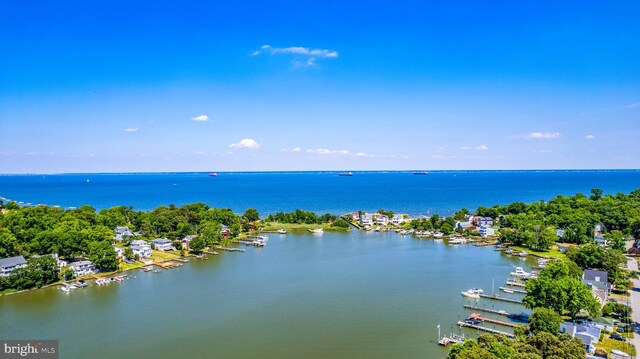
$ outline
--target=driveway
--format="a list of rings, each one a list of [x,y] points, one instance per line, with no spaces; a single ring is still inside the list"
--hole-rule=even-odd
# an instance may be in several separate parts
[[[630,305],[632,309],[632,320],[635,322],[640,322],[640,279],[632,279],[633,283],[633,289],[631,290],[630,301]],[[627,257],[627,265],[628,269],[633,271],[638,272],[638,267],[636,259]],[[635,346],[636,350],[636,353],[640,353],[640,334],[635,334],[632,342]]]

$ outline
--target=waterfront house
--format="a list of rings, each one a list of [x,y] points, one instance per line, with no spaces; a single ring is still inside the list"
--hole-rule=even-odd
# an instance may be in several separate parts
[[[351,220],[354,221],[359,221],[360,215],[358,212],[352,212],[351,215]]]
[[[373,215],[369,213],[364,213],[360,215],[360,223],[364,226],[369,226],[373,225]]]
[[[595,234],[594,237],[594,243],[602,247],[606,247],[607,243],[607,242],[603,235],[599,234]]]
[[[478,230],[478,232],[481,237],[486,238],[495,235],[495,229],[489,226],[480,226]]]
[[[476,219],[475,225],[478,226],[486,226],[488,227],[493,226],[493,218],[489,217],[480,217]]]
[[[138,254],[139,257],[142,258],[150,257],[152,253],[150,244],[143,240],[135,240],[131,242],[130,247],[132,250],[134,254]]]
[[[84,260],[80,260],[73,262],[69,265],[69,269],[73,271],[75,276],[89,275],[92,274],[97,273],[97,271],[92,262],[82,259]]]
[[[404,222],[404,216],[401,214],[394,214],[390,221],[394,226],[397,226]]]
[[[196,236],[197,235],[189,235],[182,238],[181,242],[184,250],[185,249],[188,250],[191,242]]]
[[[475,228],[475,226],[470,222],[465,222],[457,221],[455,225],[455,230],[459,231],[468,230],[474,230]]]
[[[227,225],[221,224],[221,234],[224,236],[228,236],[232,233],[231,232]]]
[[[385,215],[381,214],[378,214],[375,219],[376,223],[376,225],[381,225],[386,226],[389,222],[389,217]]]
[[[169,250],[175,250],[170,240],[166,238],[156,238],[158,239],[154,239],[150,242],[155,245],[156,250],[168,251]]]
[[[117,226],[115,229],[115,239],[119,241],[122,241],[125,237],[129,236],[129,237],[134,235],[130,229],[126,226]]]
[[[9,276],[13,270],[19,268],[26,267],[27,263],[23,256],[16,256],[12,257],[4,258],[0,259],[0,276]]]
[[[598,343],[601,332],[600,328],[597,327],[589,323],[579,324],[574,323],[570,322],[565,322],[560,325],[561,333],[566,333],[572,336],[572,337],[579,338],[583,343],[587,352],[593,354],[595,351],[595,345]]]

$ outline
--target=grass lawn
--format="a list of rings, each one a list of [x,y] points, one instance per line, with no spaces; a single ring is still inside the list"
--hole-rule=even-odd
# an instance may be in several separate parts
[[[134,262],[130,264],[125,262],[121,262],[119,266],[119,270],[121,271],[125,271],[134,269],[141,268],[145,266],[145,264],[138,262]]]
[[[610,339],[607,334],[603,334],[600,341],[597,345],[597,349],[598,348],[604,349],[608,353],[610,353],[612,349],[617,349],[629,354],[634,358],[636,351],[634,345],[628,342],[618,341],[619,340]]]
[[[345,232],[350,231],[351,227],[347,228],[333,227],[328,224],[296,224],[273,222],[265,222],[262,231],[267,232],[274,232],[280,229],[284,229],[290,232],[306,232],[310,229],[314,229],[321,228],[326,231]]]
[[[163,261],[172,260],[180,257],[178,251],[177,254],[172,253],[175,251],[165,252],[154,250],[153,250],[150,259],[154,261],[158,260],[159,261]]]
[[[558,250],[556,246],[552,247],[552,249],[548,251],[542,252],[533,251],[533,250],[524,247],[516,246],[508,246],[511,248],[515,250],[522,251],[524,251],[530,254],[538,257],[549,258],[557,259],[562,260],[566,259],[566,255]]]

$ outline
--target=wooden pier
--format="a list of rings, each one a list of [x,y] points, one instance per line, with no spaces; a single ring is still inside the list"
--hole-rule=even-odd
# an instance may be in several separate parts
[[[506,284],[510,286],[525,287],[525,284],[523,283],[512,281],[507,281]]]
[[[527,294],[526,290],[518,289],[509,288],[503,287],[499,287],[499,289],[503,291],[509,293],[507,292],[512,292],[522,294]]]
[[[519,304],[523,304],[523,302],[521,300],[503,297],[496,295],[479,294],[481,298],[503,301],[513,303]]]
[[[223,251],[236,252],[245,252],[245,249],[240,248],[228,247],[216,247],[216,249],[223,250]]]
[[[519,325],[509,322],[502,321],[490,318],[484,317],[477,313],[472,313],[469,318],[480,320],[484,322],[511,327],[517,327],[521,325]]]
[[[486,312],[499,315],[508,316],[511,314],[503,310],[498,310],[487,308],[469,305],[464,305],[464,308],[480,311]]]
[[[510,333],[478,325],[467,323],[458,320],[457,324],[458,326],[471,328],[476,329],[482,331],[488,332],[493,334],[497,334],[504,335],[510,338],[515,338],[515,335]]]

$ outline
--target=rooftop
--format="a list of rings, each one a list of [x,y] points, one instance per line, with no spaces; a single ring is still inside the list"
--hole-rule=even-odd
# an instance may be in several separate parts
[[[4,258],[0,259],[0,267],[11,267],[19,265],[23,265],[26,264],[26,259],[22,256],[16,256],[12,257]]]

